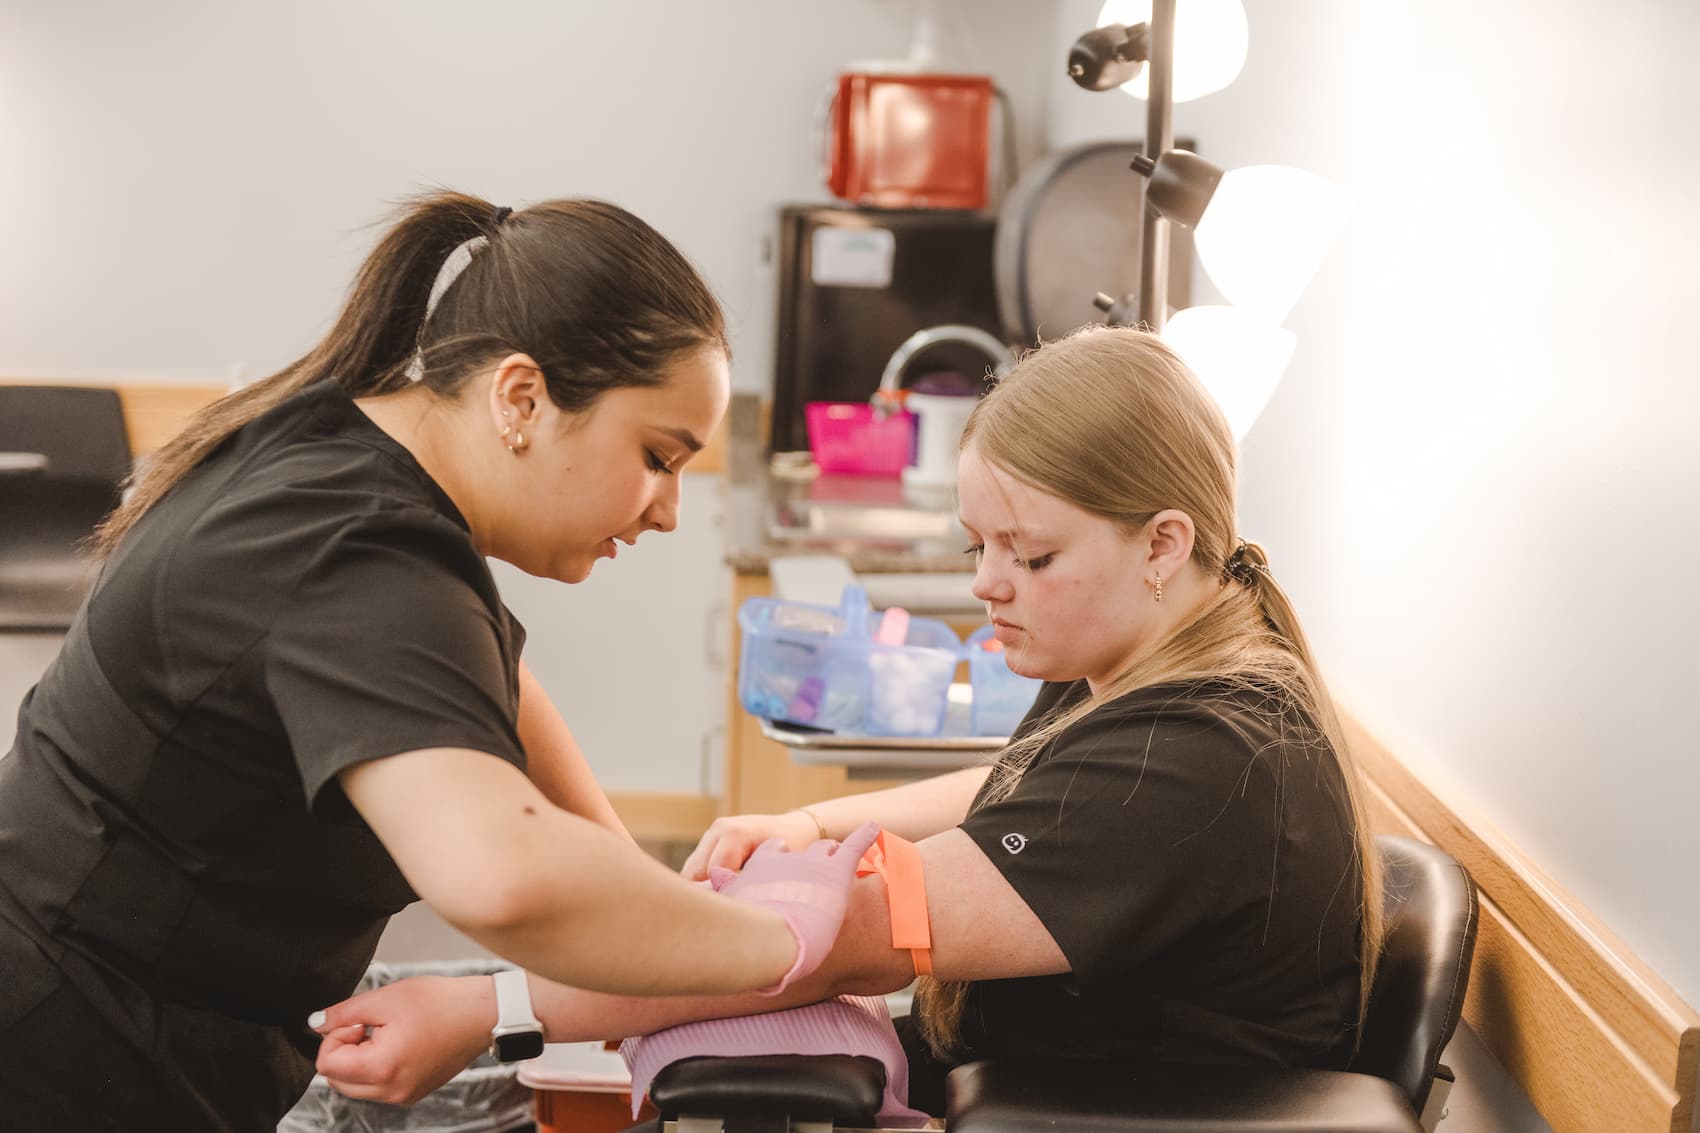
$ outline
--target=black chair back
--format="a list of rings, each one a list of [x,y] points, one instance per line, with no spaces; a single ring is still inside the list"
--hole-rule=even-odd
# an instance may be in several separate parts
[[[130,451],[121,402],[115,390],[85,386],[0,386],[0,452],[39,457],[37,466],[0,472],[0,630],[63,630],[69,627],[90,579],[80,546],[120,499],[121,484],[130,467]]]
[[[43,453],[49,461],[44,474],[55,479],[95,480],[110,485],[118,484],[130,470],[130,455],[121,400],[115,390],[97,387],[0,385],[0,451]]]
[[[1467,986],[1478,920],[1475,886],[1461,865],[1447,853],[1428,844],[1394,836],[1376,837],[1384,872],[1385,941],[1353,1070],[1391,1080],[1410,1097],[1415,1113],[1423,1112],[1443,1048],[1456,1030]]]

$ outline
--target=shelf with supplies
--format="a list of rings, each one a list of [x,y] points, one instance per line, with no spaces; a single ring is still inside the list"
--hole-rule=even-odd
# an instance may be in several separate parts
[[[970,764],[1001,747],[996,738],[973,738],[960,756],[934,751],[924,756],[896,758],[898,750],[926,752],[937,738],[856,745],[848,736],[771,726],[745,710],[737,693],[742,636],[736,612],[751,598],[773,598],[779,590],[773,572],[795,564],[798,556],[836,556],[863,584],[877,607],[900,605],[942,620],[963,638],[986,621],[983,608],[970,592],[972,574],[962,552],[968,539],[955,522],[953,499],[913,501],[895,478],[818,476],[813,468],[796,468],[772,458],[767,445],[768,407],[752,394],[734,395],[729,413],[723,532],[726,565],[731,568],[731,592],[726,610],[729,645],[725,700],[726,744],[720,812],[729,814],[779,812],[813,802],[912,780],[925,761],[935,761],[928,774]]]

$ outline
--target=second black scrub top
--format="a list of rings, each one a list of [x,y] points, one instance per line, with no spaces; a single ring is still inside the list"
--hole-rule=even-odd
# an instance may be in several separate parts
[[[341,792],[337,773],[360,762],[423,748],[468,747],[525,766],[515,726],[522,630],[507,612],[459,511],[408,452],[371,423],[338,387],[325,382],[245,426],[155,505],[125,537],[51,667],[23,704],[14,751],[0,762],[0,1052],[1,1114],[33,1090],[44,1112],[80,1086],[89,1128],[268,1129],[306,1087],[317,1046],[306,1016],[348,995],[369,961],[388,916],[416,898],[390,857]]]
[[[1069,974],[973,983],[962,1021],[964,1042],[974,1057],[1058,1056],[1200,1063],[1342,1067],[1349,1056],[1357,1013],[1360,882],[1353,820],[1340,767],[1324,735],[1278,690],[1249,690],[1207,683],[1144,688],[1101,706],[1051,742],[1006,799],[973,807],[962,826],[1044,924],[1072,966]],[[1055,705],[1069,706],[1087,695],[1085,682],[1044,687],[1022,733]]]

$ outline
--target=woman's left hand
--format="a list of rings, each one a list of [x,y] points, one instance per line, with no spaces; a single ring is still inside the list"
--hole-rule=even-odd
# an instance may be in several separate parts
[[[680,870],[687,880],[698,881],[709,878],[711,869],[739,870],[759,846],[773,838],[780,838],[791,851],[802,851],[818,838],[819,825],[809,814],[794,810],[783,814],[753,814],[722,817],[714,820]]]
[[[487,1048],[496,1013],[493,981],[487,976],[406,978],[360,994],[327,1008],[308,1022],[323,1037],[315,1068],[340,1092],[352,1098],[408,1105],[445,1083]]]

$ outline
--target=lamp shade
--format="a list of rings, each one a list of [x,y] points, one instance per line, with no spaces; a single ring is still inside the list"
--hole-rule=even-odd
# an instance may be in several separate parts
[[[1249,39],[1247,18],[1240,0],[1185,0],[1176,6],[1174,41],[1175,45],[1171,97],[1176,102],[1184,102],[1221,90],[1233,82],[1245,63]],[[1151,0],[1107,0],[1099,15],[1098,26],[1115,23],[1131,26],[1151,21]],[[1148,98],[1149,68],[1144,68],[1120,89],[1135,98]]]
[[[1266,406],[1291,359],[1296,341],[1291,333],[1248,312],[1229,306],[1196,306],[1177,311],[1167,322],[1161,337],[1179,354],[1221,407],[1237,440],[1243,439]]]
[[[1194,230],[1196,246],[1201,263],[1222,295],[1233,305],[1253,310],[1273,324],[1281,324],[1320,265],[1344,221],[1347,208],[1347,194],[1325,178],[1294,167],[1269,165],[1238,168],[1223,174]]]

